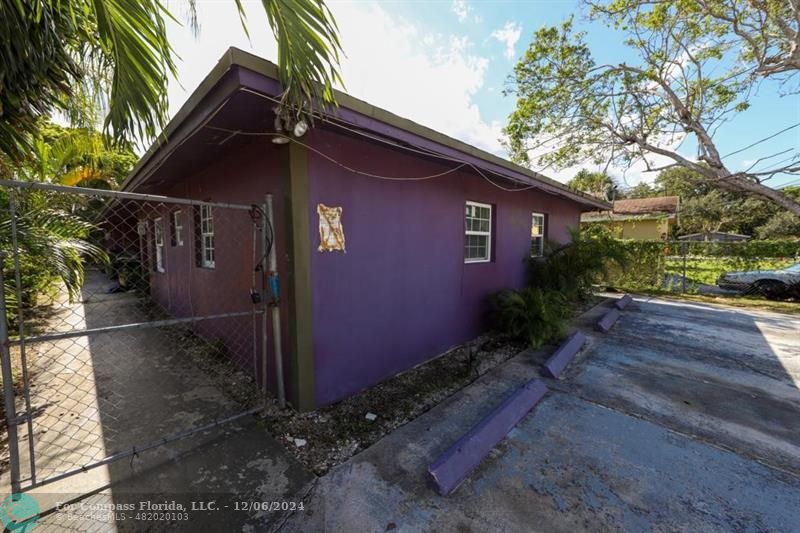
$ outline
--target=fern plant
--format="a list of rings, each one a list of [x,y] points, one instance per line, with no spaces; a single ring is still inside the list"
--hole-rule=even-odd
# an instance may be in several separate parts
[[[493,305],[493,316],[495,328],[502,332],[520,340],[527,342],[532,348],[537,348],[544,344],[557,340],[564,336],[567,327],[566,322],[571,313],[570,307],[564,295],[558,292],[535,287],[529,287],[519,290],[504,290],[495,295]]]

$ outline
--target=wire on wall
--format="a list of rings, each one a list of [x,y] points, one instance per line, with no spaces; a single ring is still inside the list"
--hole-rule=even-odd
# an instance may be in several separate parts
[[[470,162],[418,147],[411,147],[384,139],[344,125],[340,122],[346,122],[341,119],[317,113],[318,117],[327,123],[352,133],[414,153],[458,163],[471,168],[485,180],[499,189],[508,192],[515,192],[528,190],[541,187],[534,184],[526,184],[521,187],[512,188],[504,187],[491,180],[479,167]],[[278,100],[262,93],[245,88],[241,88],[242,91],[273,102],[278,102]],[[505,180],[520,183],[519,180],[485,169],[485,171]],[[271,132],[238,132],[242,134],[259,135],[265,134],[278,135]],[[334,163],[336,161],[331,156],[323,155]],[[306,146],[295,139],[289,139],[294,142]],[[230,133],[235,133],[235,130],[226,130],[219,128]]]
[[[443,156],[432,152],[410,149],[402,145],[394,145],[427,156],[441,157],[460,164],[445,171],[425,176],[405,177],[389,176],[362,171],[351,167],[341,162],[320,150],[294,138],[288,137],[284,134],[272,132],[258,132],[235,130],[208,125],[204,127],[229,134],[225,141],[236,135],[249,136],[282,137],[288,139],[292,142],[304,147],[343,169],[356,174],[376,179],[392,181],[423,181],[438,178],[455,172],[465,167],[470,167],[484,179],[492,185],[506,192],[515,192],[533,189],[535,185],[513,188],[504,187],[494,182],[483,173],[480,168],[469,162]]]
[[[419,181],[437,178],[454,172],[467,165],[467,163],[462,163],[455,167],[442,172],[430,175],[411,177],[405,177],[389,176],[371,173],[355,169],[339,161],[333,157],[311,146],[296,139],[287,137],[285,134],[272,132],[253,132],[234,130],[212,126],[205,126],[209,129],[220,131],[233,135],[254,136],[279,137],[289,138],[290,141],[304,147],[340,167],[350,172],[368,177],[384,180],[395,181]]]
[[[266,246],[263,255],[254,264],[254,273],[260,271],[262,267],[261,266],[263,261],[268,258],[272,250],[275,235],[273,226],[271,221],[257,204],[253,204],[249,212],[255,228],[259,228],[258,221],[264,220],[266,227],[260,229],[266,233]]]
[[[420,181],[438,178],[447,175],[465,167],[469,167],[492,186],[506,192],[519,192],[534,189],[543,189],[539,184],[532,184],[486,169],[482,169],[471,162],[419,147],[401,144],[358,130],[356,125],[345,121],[337,117],[315,113],[315,115],[329,124],[352,133],[407,151],[456,163],[455,167],[439,173],[425,176],[409,177],[389,176],[362,171],[351,167],[342,163],[333,157],[296,139],[280,134],[272,132],[250,132],[216,127],[209,124],[230,100],[232,96],[228,96],[225,100],[220,103],[209,116],[196,126],[174,146],[170,148],[156,164],[143,175],[132,181],[123,185],[125,187],[144,181],[155,172],[159,170],[172,154],[201,130],[207,128],[229,133],[223,143],[238,135],[283,137],[304,147],[346,170],[367,177],[391,181]],[[247,88],[241,87],[237,90],[277,103],[277,99]],[[505,187],[492,179],[486,174],[491,174],[502,180],[506,180],[524,185],[520,187]],[[550,194],[565,196],[560,192],[545,190]]]

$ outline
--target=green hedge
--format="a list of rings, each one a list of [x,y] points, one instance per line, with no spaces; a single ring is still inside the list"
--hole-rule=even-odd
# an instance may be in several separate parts
[[[678,242],[671,242],[670,247],[674,249],[673,255],[683,255],[683,246],[689,256],[715,256],[734,257],[743,259],[756,258],[787,258],[791,259],[800,256],[800,240],[780,239],[782,240],[759,240],[732,242],[704,242],[700,241]]]
[[[606,280],[606,284],[623,289],[663,289],[665,277],[671,274],[677,276],[683,275],[685,269],[689,291],[694,284],[714,284],[719,275],[727,271],[784,268],[800,259],[800,240],[776,240],[729,242],[634,241],[624,240],[619,242],[628,253],[628,267],[624,270],[612,267]]]
[[[669,249],[668,244],[662,241],[644,241],[620,240],[619,243],[626,252],[626,264],[624,269],[615,265],[609,265],[606,284],[616,287],[632,289],[644,289],[660,286],[664,278],[667,258]]]

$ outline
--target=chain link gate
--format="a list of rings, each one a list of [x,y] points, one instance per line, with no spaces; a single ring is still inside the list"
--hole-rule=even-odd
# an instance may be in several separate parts
[[[196,434],[263,409],[267,378],[267,312],[268,258],[274,260],[271,205],[255,206],[22,182],[1,181],[0,194],[0,276],[0,341],[6,430],[9,438],[0,466],[11,477],[12,492],[29,489],[98,467]]]

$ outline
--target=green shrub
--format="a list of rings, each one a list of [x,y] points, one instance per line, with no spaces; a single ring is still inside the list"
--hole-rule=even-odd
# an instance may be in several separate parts
[[[528,287],[520,290],[502,290],[493,297],[492,308],[492,315],[495,329],[515,338],[528,343],[532,348],[536,348],[544,344],[555,341],[564,336],[567,327],[566,320],[571,314],[571,309],[565,296],[555,291],[532,287]]]
[[[622,249],[626,259],[626,268],[620,268],[615,264],[610,264],[602,281],[606,285],[619,288],[640,289],[660,287],[663,282],[667,267],[667,259],[669,252],[669,245],[663,241],[652,241],[618,240],[616,245]]]
[[[627,249],[604,227],[594,226],[581,231],[571,229],[571,242],[564,245],[548,243],[543,257],[531,258],[529,273],[531,287],[559,292],[569,301],[583,298],[591,291],[592,285],[607,277],[610,267],[615,267],[621,271],[626,271],[628,259]]]
[[[625,272],[628,261],[628,251],[607,229],[599,226],[582,231],[571,230],[572,241],[568,244],[546,243],[544,257],[530,258],[529,287],[519,290],[503,290],[493,297],[490,313],[493,327],[536,348],[543,344],[559,340],[566,332],[567,320],[571,317],[575,301],[585,297],[591,291],[592,285],[607,277],[610,265]]]
[[[796,261],[800,253],[800,241],[784,239],[767,241],[714,242],[692,241],[687,242],[673,241],[638,241],[632,240],[618,241],[618,245],[625,250],[628,258],[628,268],[623,271],[612,266],[604,280],[605,284],[622,289],[664,289],[665,276],[672,275],[677,279],[684,274],[684,265],[688,284],[687,289],[692,291],[692,284],[714,284],[719,275],[727,271],[740,271],[782,268]]]

